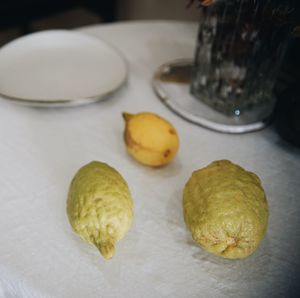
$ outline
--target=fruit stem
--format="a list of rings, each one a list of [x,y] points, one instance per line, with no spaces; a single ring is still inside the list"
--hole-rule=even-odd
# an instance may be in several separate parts
[[[124,122],[128,122],[133,116],[134,115],[126,112],[124,112],[122,113],[123,119],[126,121]]]

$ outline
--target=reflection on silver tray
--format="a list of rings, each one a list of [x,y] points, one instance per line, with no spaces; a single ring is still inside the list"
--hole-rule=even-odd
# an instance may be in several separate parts
[[[190,59],[179,59],[162,65],[158,68],[154,75],[152,82],[153,88],[159,99],[169,108],[174,112],[183,118],[191,122],[213,130],[225,133],[244,133],[259,130],[265,127],[269,123],[270,119],[266,119],[256,122],[252,120],[258,116],[250,111],[243,114],[243,118],[236,116],[229,117],[219,112],[214,110],[210,107],[194,97],[190,93],[190,86],[192,71],[192,65],[193,61]]]

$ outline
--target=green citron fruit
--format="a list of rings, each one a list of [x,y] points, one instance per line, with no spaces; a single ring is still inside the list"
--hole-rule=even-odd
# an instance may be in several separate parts
[[[252,254],[258,247],[266,232],[268,223],[268,206],[264,191],[259,178],[253,173],[249,172],[227,160],[220,160],[212,163],[206,167],[198,170],[194,172],[186,184],[183,193],[183,199],[184,219],[187,226],[191,232],[194,240],[204,249],[214,254],[225,258],[236,259],[244,258]]]
[[[123,178],[115,169],[104,163],[96,161],[94,161],[79,169],[72,181],[69,190],[67,204],[67,214],[71,225],[73,229],[83,240],[96,246],[105,259],[109,259],[114,255],[116,242],[125,236],[132,222],[133,216],[133,204],[129,189],[126,182]]]

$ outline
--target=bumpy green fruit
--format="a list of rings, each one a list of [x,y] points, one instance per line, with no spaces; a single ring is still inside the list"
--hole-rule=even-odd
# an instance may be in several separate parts
[[[193,239],[202,247],[206,250],[221,257],[232,259],[245,258],[255,251],[266,233],[268,221],[268,206],[263,188],[262,188],[260,180],[254,173],[249,172],[227,160],[220,160],[212,163],[208,166],[193,173],[184,188],[183,198],[184,218],[187,226],[191,231]]]
[[[126,182],[120,174],[116,170],[105,163],[94,161],[84,166],[77,172],[72,181],[70,186],[67,203],[67,214],[71,225],[74,231],[85,241],[95,245],[106,259],[110,258],[114,255],[115,249],[115,243],[125,235],[131,224],[133,217],[133,204],[129,190]]]

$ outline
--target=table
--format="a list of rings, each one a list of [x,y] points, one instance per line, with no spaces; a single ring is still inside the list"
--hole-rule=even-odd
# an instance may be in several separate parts
[[[300,151],[281,140],[272,126],[262,131],[241,135],[230,135],[213,132],[187,122],[171,112],[155,96],[150,83],[153,73],[160,64],[173,59],[193,56],[197,27],[194,23],[171,21],[136,21],[80,28],[82,32],[102,38],[120,50],[128,61],[130,74],[127,84],[107,100],[83,106],[68,108],[36,108],[14,104],[4,100],[0,100],[0,211],[0,297],[209,297],[295,297],[299,288],[297,281],[300,265],[300,232],[300,185]],[[269,228],[266,237],[257,251],[246,260],[232,261],[219,258],[207,253],[194,244],[190,234],[184,224],[181,204],[183,187],[193,171],[215,160],[227,158],[260,176],[268,198],[270,210]],[[120,171],[129,184],[135,204],[135,214],[133,226],[125,238],[117,244],[115,258],[106,262],[95,248],[81,241],[71,230],[65,211],[67,193],[70,181],[78,168],[93,160],[100,160],[108,163]],[[177,128],[181,143],[180,150],[175,160],[167,167],[154,169],[139,165],[126,152],[122,136],[124,126],[121,111],[135,112],[152,111],[166,118]]]

